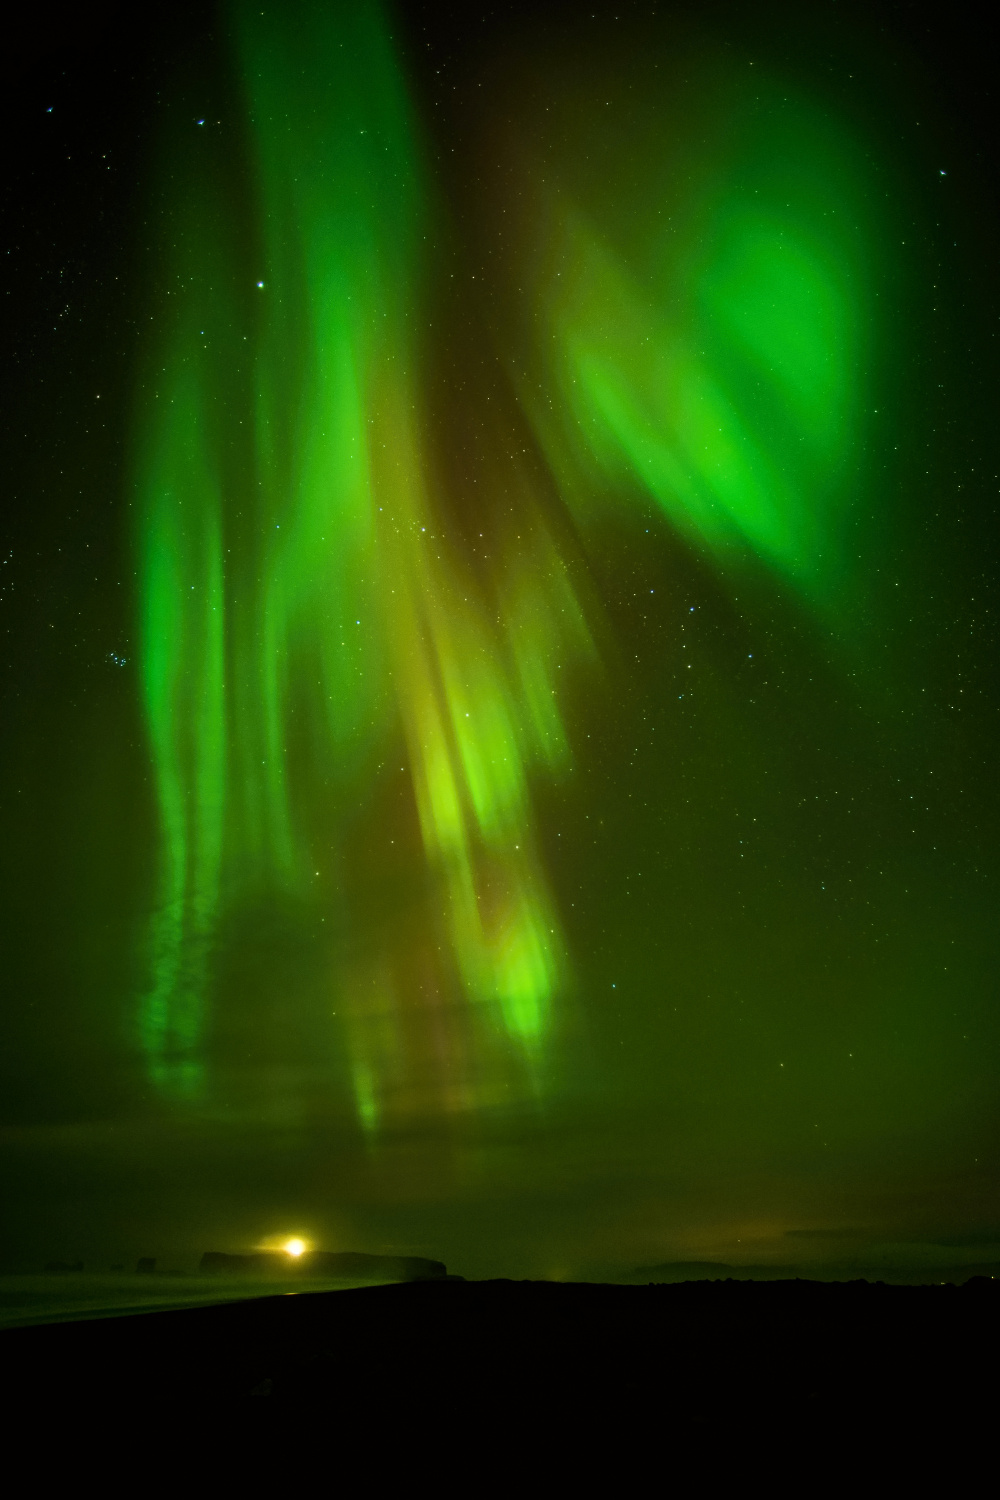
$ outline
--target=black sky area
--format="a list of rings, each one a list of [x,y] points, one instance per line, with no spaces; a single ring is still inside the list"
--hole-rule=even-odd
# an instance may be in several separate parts
[[[0,65],[4,141],[0,551],[0,1269],[27,1270],[59,1255],[103,1265],[150,1253],[185,1264],[207,1247],[241,1250],[288,1229],[337,1248],[434,1255],[468,1275],[614,1275],[633,1266],[693,1259],[911,1271],[1000,1260],[997,1134],[997,932],[998,532],[996,54],[986,12],[977,6],[533,3],[515,5],[399,4],[391,13],[442,228],[438,262],[462,272],[428,361],[427,402],[455,425],[438,425],[439,464],[474,466],[473,418],[487,396],[516,407],[484,330],[503,323],[502,247],[489,225],[499,189],[487,147],[515,118],[534,119],[525,81],[595,73],[625,88],[653,54],[749,56],[847,120],[882,175],[892,249],[879,273],[890,340],[876,348],[874,381],[884,418],[865,460],[876,513],[865,541],[867,573],[842,651],[788,589],[760,570],[736,589],[647,504],[585,556],[606,672],[570,699],[573,774],[532,788],[542,849],[578,978],[571,1013],[534,1110],[421,1119],[374,1142],[362,1138],[348,1093],[349,1044],[330,1043],[329,1073],[317,1082],[323,961],[314,914],[280,902],[228,918],[213,1036],[220,1088],[190,1107],[157,1097],[135,1038],[133,1004],[144,982],[139,935],[155,892],[158,824],[139,689],[130,498],[136,385],[149,334],[149,249],[161,220],[152,163],[180,79],[219,126],[222,156],[238,164],[237,87],[220,16],[208,5],[33,7],[7,36]],[[672,705],[684,647],[707,683],[699,715],[679,720]],[[233,167],[234,214],[248,191]],[[554,163],[569,144],[540,141]]]

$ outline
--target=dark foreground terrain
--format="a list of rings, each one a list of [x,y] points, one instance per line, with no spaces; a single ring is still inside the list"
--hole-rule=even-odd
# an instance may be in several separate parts
[[[322,1410],[342,1426],[400,1412],[444,1425],[484,1417],[502,1429],[620,1420],[658,1431],[667,1417],[688,1427],[744,1419],[832,1427],[901,1423],[940,1430],[942,1422],[970,1431],[992,1425],[997,1392],[996,1363],[1000,1285],[981,1277],[962,1286],[899,1287],[864,1283],[724,1282],[645,1286],[442,1280],[329,1292],[298,1292],[223,1305],[8,1330],[0,1334],[0,1381],[6,1408],[26,1402],[52,1412],[95,1400],[109,1412],[136,1401],[146,1409],[235,1402],[263,1412],[281,1406]]]

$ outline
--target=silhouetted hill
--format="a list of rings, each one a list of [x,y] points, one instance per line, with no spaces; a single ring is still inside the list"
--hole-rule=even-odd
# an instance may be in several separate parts
[[[995,1363],[983,1358],[996,1346],[1000,1307],[997,1283],[981,1277],[959,1287],[847,1283],[724,1281],[648,1286],[458,1281],[440,1278],[339,1292],[303,1292],[194,1309],[0,1332],[0,1399],[56,1414],[65,1405],[99,1401],[104,1412],[136,1399],[148,1413],[160,1403],[193,1411],[202,1402],[250,1401],[309,1411],[341,1433],[401,1431],[443,1437],[486,1425],[505,1437],[526,1423],[567,1434],[587,1449],[600,1433],[628,1432],[630,1445],[702,1428],[779,1432],[781,1446],[820,1429],[842,1441],[911,1428],[913,1436],[960,1419],[963,1432],[988,1430],[998,1394]]]
[[[661,1263],[637,1268],[615,1280],[633,1284],[674,1284],[697,1281],[733,1280],[746,1281],[814,1281],[818,1283],[864,1281],[873,1283],[883,1281],[899,1285],[961,1285],[976,1277],[1000,1278],[1000,1266],[991,1262],[925,1269],[919,1272],[910,1267],[885,1266],[876,1275],[868,1271],[863,1277],[857,1268],[825,1265],[817,1272],[807,1272],[801,1267],[763,1264],[743,1265],[701,1261]]]
[[[637,1268],[630,1273],[629,1280],[656,1284],[706,1280],[795,1280],[801,1274],[795,1267],[763,1265],[739,1266],[713,1262],[692,1261],[688,1262],[671,1262]]]
[[[733,1275],[734,1268],[727,1264],[711,1262],[693,1261],[689,1262],[671,1262],[637,1268],[629,1274],[635,1280],[655,1283],[707,1279],[727,1279]]]

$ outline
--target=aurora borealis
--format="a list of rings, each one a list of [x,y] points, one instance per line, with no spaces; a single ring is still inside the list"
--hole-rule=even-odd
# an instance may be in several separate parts
[[[407,945],[395,961],[383,951],[329,978],[348,1034],[359,1118],[377,1124],[384,1094],[411,1071],[395,991],[423,963],[426,1024],[440,1030],[443,1094],[474,1103],[483,1030],[499,1026],[523,1048],[528,1067],[548,1028],[562,964],[558,921],[533,844],[526,769],[535,761],[557,767],[568,755],[555,687],[555,656],[571,656],[588,635],[560,555],[533,519],[534,540],[484,587],[456,552],[440,516],[422,435],[418,341],[412,329],[421,299],[420,229],[427,221],[414,133],[398,68],[378,12],[305,8],[286,17],[237,9],[234,22],[246,91],[261,231],[258,303],[246,334],[223,289],[240,273],[226,262],[207,175],[173,169],[179,201],[165,273],[169,334],[148,375],[138,474],[142,673],[163,830],[163,884],[152,945],[154,981],[139,1024],[154,1079],[168,1089],[194,1094],[201,1086],[208,965],[221,882],[233,900],[254,883],[308,895],[316,864],[340,860],[337,801],[360,791],[387,754],[406,756],[432,890],[425,921],[439,941],[425,959]],[[306,729],[298,808],[288,752],[298,714]],[[463,1037],[458,1001],[495,1010]]]
[[[44,48],[23,85],[51,193],[26,166],[11,209],[17,303],[7,424],[13,449],[6,735],[9,1193],[33,1222],[10,1246],[94,1244],[248,1247],[291,1232],[328,1247],[434,1255],[472,1273],[606,1274],[666,1259],[903,1266],[995,1257],[996,1046],[994,540],[990,234],[972,128],[915,37],[858,16],[673,9],[514,7],[475,20],[440,6],[238,1],[157,23],[102,65],[108,107],[87,100],[82,62],[49,84]]]

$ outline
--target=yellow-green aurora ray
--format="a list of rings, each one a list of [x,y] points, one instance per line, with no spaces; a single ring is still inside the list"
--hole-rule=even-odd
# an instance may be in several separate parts
[[[296,722],[310,724],[313,780],[356,788],[403,732],[438,922],[455,986],[469,1005],[490,1010],[533,1072],[566,970],[558,919],[535,846],[527,780],[532,762],[559,769],[568,751],[554,683],[566,651],[587,651],[587,631],[559,555],[541,523],[488,593],[442,534],[423,444],[414,312],[422,295],[421,243],[427,212],[414,126],[390,38],[375,6],[332,7],[307,4],[236,8],[233,25],[246,108],[257,239],[254,270],[232,227],[221,171],[202,126],[185,122],[186,139],[172,143],[160,271],[167,293],[140,404],[136,453],[143,688],[162,828],[161,895],[151,937],[152,984],[141,1005],[140,1030],[153,1078],[171,1092],[197,1093],[202,1076],[212,940],[223,890],[229,904],[256,887],[282,887],[307,899],[315,857],[309,794],[297,794],[287,745]],[[397,1037],[386,1038],[384,969],[330,979],[349,1041],[361,1120],[374,1125],[394,1076],[407,1073]],[[447,1079],[449,1098],[472,1100],[474,1065],[466,1079]]]

